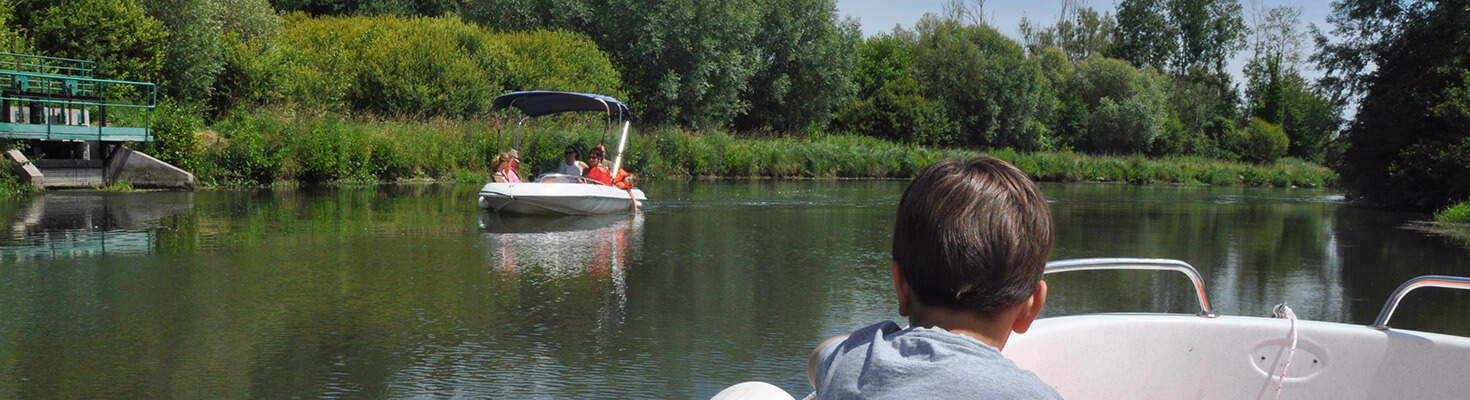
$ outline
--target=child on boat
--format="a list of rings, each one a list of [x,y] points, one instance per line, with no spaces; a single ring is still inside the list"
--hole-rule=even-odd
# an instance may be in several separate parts
[[[1042,275],[1055,239],[1048,207],[1038,188],[1018,169],[998,159],[983,157],[969,160],[947,159],[925,168],[900,198],[894,231],[891,269],[900,315],[910,318],[906,329],[889,320],[857,330],[850,335],[831,338],[816,347],[809,361],[808,372],[818,398],[966,398],[1053,399],[1061,396],[1031,372],[1021,370],[1000,353],[1011,333],[1025,333],[1041,310],[1047,293]]]
[[[494,182],[511,183],[521,183],[522,181],[515,170],[519,165],[520,161],[517,150],[511,150],[508,152],[499,154],[492,166],[492,179]]]

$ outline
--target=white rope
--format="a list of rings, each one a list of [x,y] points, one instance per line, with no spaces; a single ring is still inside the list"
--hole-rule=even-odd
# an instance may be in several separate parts
[[[1295,325],[1297,318],[1293,311],[1283,302],[1275,307],[1273,311],[1273,315],[1278,318],[1287,318],[1290,322],[1290,327],[1291,345],[1286,362],[1285,361],[1276,392],[1275,399],[1279,400],[1281,392],[1287,372],[1298,344],[1298,333]]]

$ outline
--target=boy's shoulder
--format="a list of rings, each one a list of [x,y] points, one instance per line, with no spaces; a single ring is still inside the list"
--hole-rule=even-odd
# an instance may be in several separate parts
[[[1055,391],[1032,373],[1021,369],[1001,355],[1000,351],[975,339],[936,328],[901,328],[890,320],[857,330],[845,340],[823,348],[818,367],[818,393],[820,398],[901,398],[911,395],[919,397],[940,398],[949,392],[962,397],[973,397],[975,393],[983,393],[995,398],[1059,398]],[[945,388],[943,393],[934,392],[935,388]]]
[[[876,347],[884,350],[880,355],[927,359],[939,361],[948,357],[998,359],[1004,359],[999,350],[972,337],[950,332],[942,328],[909,327],[905,328],[892,321],[884,321],[860,329],[849,335],[847,339],[833,346],[833,351],[850,350],[860,347]],[[896,353],[886,353],[891,349]]]

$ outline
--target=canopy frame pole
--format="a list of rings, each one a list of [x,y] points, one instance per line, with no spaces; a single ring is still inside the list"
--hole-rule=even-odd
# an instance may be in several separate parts
[[[621,162],[623,158],[623,153],[626,143],[631,121],[624,121],[623,127],[618,147],[618,154],[611,172],[615,175],[620,170]]]
[[[518,122],[517,126],[517,130],[513,141],[513,145],[512,149],[519,151],[519,141],[523,124],[531,117],[527,116],[523,116]],[[501,148],[505,147],[504,146],[503,140],[498,139]]]

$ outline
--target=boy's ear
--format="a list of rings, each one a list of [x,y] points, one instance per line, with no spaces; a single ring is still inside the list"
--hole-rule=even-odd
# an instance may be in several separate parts
[[[903,277],[896,261],[891,264],[891,271],[897,296],[900,316],[907,317],[911,314],[910,305],[910,289],[906,281]]]
[[[1036,289],[1031,296],[1022,302],[1020,312],[1012,323],[1011,330],[1016,333],[1025,333],[1029,328],[1039,314],[1044,305],[1047,292],[1047,287],[1046,282],[1042,279],[1038,284]]]

